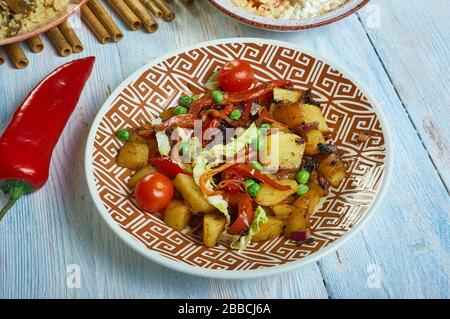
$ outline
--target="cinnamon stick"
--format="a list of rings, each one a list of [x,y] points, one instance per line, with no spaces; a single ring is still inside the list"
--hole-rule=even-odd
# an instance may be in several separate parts
[[[0,65],[4,64],[5,60],[4,56],[2,52],[0,52]]]
[[[59,27],[55,27],[45,32],[46,35],[50,40],[55,47],[57,51],[61,56],[65,57],[69,56],[72,52],[72,48],[58,28]]]
[[[119,15],[131,30],[137,30],[141,28],[142,24],[138,17],[137,16],[127,5],[123,0],[107,0],[108,2],[111,6]]]
[[[127,5],[139,18],[146,29],[147,31],[152,33],[154,32],[158,29],[158,25],[154,18],[153,18],[139,0],[124,0]]]
[[[163,19],[167,21],[171,21],[175,18],[175,14],[165,0],[153,0],[156,4],[161,10],[163,14]]]
[[[100,43],[104,44],[110,42],[111,38],[109,34],[105,28],[100,22],[91,10],[87,5],[83,5],[80,10],[82,19],[86,22],[88,26],[93,32],[100,42]]]
[[[156,4],[153,0],[141,0],[142,3],[148,8],[155,18],[160,18],[163,16],[163,12],[161,10]]]
[[[33,37],[26,40],[27,44],[32,52],[34,53],[38,53],[42,52],[44,48],[44,44],[41,38],[37,35]]]
[[[22,49],[19,43],[14,43],[6,45],[6,49],[8,56],[15,67],[19,69],[22,69],[28,66],[29,62]]]
[[[87,5],[93,13],[105,28],[108,32],[114,42],[118,42],[122,39],[124,35],[100,2],[99,0],[90,0]]]
[[[75,53],[79,53],[83,51],[84,47],[79,38],[74,30],[66,20],[65,22],[64,22],[58,26],[58,28],[71,47],[73,52]]]

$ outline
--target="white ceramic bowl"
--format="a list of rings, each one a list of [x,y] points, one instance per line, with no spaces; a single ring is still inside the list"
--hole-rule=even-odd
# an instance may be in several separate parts
[[[304,19],[288,20],[283,20],[264,17],[253,14],[233,4],[228,0],[207,0],[215,7],[227,15],[239,21],[248,25],[267,30],[282,31],[295,31],[313,28],[329,24],[337,21],[357,11],[367,4],[369,0],[349,0],[348,2],[337,9],[321,16]]]

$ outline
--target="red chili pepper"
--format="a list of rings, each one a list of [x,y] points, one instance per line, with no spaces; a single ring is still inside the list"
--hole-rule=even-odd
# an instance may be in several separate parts
[[[232,207],[237,207],[238,211],[238,215],[235,221],[228,227],[227,232],[231,235],[241,235],[245,234],[248,230],[254,218],[254,213],[252,201],[251,197],[245,193],[224,193],[224,198],[228,203]]]
[[[290,189],[290,187],[286,185],[282,185],[273,180],[269,177],[253,167],[251,165],[242,163],[243,164],[237,164],[231,167],[230,169],[231,169],[246,177],[252,177],[264,183],[265,183],[274,188],[281,191],[285,191]]]
[[[177,174],[182,173],[180,174],[193,175],[183,169],[177,164],[167,157],[157,157],[149,160],[150,164],[152,164],[156,169],[158,171],[162,173],[170,178],[174,178]]]
[[[89,57],[67,63],[56,69],[36,86],[17,109],[8,125],[0,138],[0,188],[10,197],[8,202],[0,212],[0,220],[22,195],[33,192],[39,189],[46,183],[49,173],[49,167],[53,150],[66,124],[78,101],[85,84],[92,70],[95,58]]]

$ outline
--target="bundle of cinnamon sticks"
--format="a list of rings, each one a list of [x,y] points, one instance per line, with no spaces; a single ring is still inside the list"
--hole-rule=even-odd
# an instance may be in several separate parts
[[[159,26],[156,20],[160,18],[166,21],[171,21],[175,18],[175,14],[166,0],[106,0],[109,5],[119,16],[124,22],[130,30],[134,31],[142,28],[151,33],[157,31]],[[90,0],[80,9],[81,17],[101,43],[118,42],[125,36],[99,0]],[[54,46],[59,55],[66,57],[73,53],[79,53],[85,48],[74,30],[66,20],[65,22],[45,32],[46,36]],[[14,66],[19,69],[28,67],[29,61],[19,43],[14,43],[5,46],[5,51]],[[44,43],[39,35],[26,40],[26,42],[31,52],[38,53],[44,51]],[[0,50],[0,65],[5,62],[5,58]],[[195,0],[181,0],[185,3],[190,3]]]
[[[112,9],[118,14],[131,31],[137,30],[144,27],[146,31],[153,33],[159,28],[156,18],[162,18],[167,21],[171,21],[175,18],[175,14],[165,0],[106,0]],[[81,14],[82,18],[87,24],[102,44],[112,41],[117,42],[123,38],[123,34],[102,5],[99,0],[90,0],[85,6],[81,8]]]

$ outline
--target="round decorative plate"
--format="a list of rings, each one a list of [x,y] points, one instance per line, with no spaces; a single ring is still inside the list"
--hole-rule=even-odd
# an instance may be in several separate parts
[[[370,0],[350,0],[346,3],[335,10],[320,16],[303,19],[276,19],[255,15],[231,3],[230,0],[208,0],[211,4],[227,15],[241,22],[258,28],[277,31],[293,31],[313,28],[329,24],[337,21],[357,11],[367,4]]]
[[[389,139],[381,113],[356,80],[317,56],[288,43],[258,39],[239,38],[214,41],[195,45],[155,60],[132,75],[117,88],[105,102],[95,119],[89,134],[85,157],[86,174],[91,195],[101,215],[116,233],[132,247],[151,259],[173,269],[201,276],[221,278],[244,278],[264,276],[296,268],[318,258],[331,251],[357,231],[374,211],[382,198],[390,165]],[[195,87],[202,87],[210,74],[226,62],[235,59],[242,59],[253,65],[256,79],[262,82],[277,79],[287,79],[293,82],[296,89],[311,89],[314,97],[324,108],[323,112],[335,142],[340,150],[344,151],[343,159],[347,167],[348,176],[338,188],[332,188],[322,205],[311,217],[313,243],[297,246],[294,241],[279,237],[274,240],[251,244],[244,252],[239,253],[222,244],[212,248],[203,247],[201,239],[190,235],[187,231],[179,232],[166,225],[158,216],[141,211],[130,199],[131,192],[126,185],[131,173],[129,169],[117,166],[116,159],[120,145],[114,134],[120,128],[127,126],[138,126],[141,121],[149,121],[166,108],[174,105],[181,94]],[[354,141],[359,133],[369,134],[370,138],[361,144]]]
[[[29,30],[12,37],[0,38],[0,46],[12,43],[23,41],[32,37],[40,34],[60,24],[71,16],[76,13],[81,6],[89,0],[68,0],[69,3],[66,9],[61,11],[50,19],[45,21]]]

